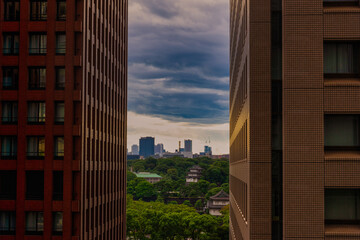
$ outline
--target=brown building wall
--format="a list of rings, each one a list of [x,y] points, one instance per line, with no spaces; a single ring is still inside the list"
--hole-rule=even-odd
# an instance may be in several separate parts
[[[341,150],[335,151],[324,151],[324,114],[360,114],[359,107],[360,86],[358,77],[324,78],[324,41],[360,41],[360,31],[359,24],[360,14],[359,5],[346,6],[342,3],[334,4],[327,4],[322,0],[281,1],[282,57],[281,81],[282,113],[282,182],[281,213],[282,237],[274,238],[274,222],[277,218],[274,214],[274,171],[274,160],[272,151],[274,128],[272,119],[274,94],[272,86],[274,79],[271,69],[276,59],[272,34],[277,34],[273,19],[277,16],[272,12],[276,2],[271,0],[255,0],[241,1],[231,0],[230,5],[230,123],[230,196],[231,207],[230,222],[231,239],[357,239],[360,235],[357,231],[351,233],[342,226],[336,230],[329,228],[325,222],[325,190],[329,188],[354,189],[360,188],[359,176],[360,170],[357,162],[360,158],[358,152]],[[247,28],[242,27],[243,12],[239,6],[248,5]],[[241,73],[246,60],[248,72],[246,76],[246,84],[241,84],[241,79],[237,73]],[[248,130],[244,137],[241,131],[246,121]],[[247,92],[245,99],[239,98],[238,92]],[[244,47],[240,50],[238,46],[243,43],[242,35],[246,36]],[[241,209],[246,198],[246,211]],[[246,155],[242,150],[245,144]],[[242,212],[246,212],[245,219]]]
[[[127,69],[127,1],[102,1],[66,0],[66,21],[56,21],[56,0],[47,0],[47,17],[45,21],[30,21],[30,1],[20,0],[20,21],[4,21],[4,1],[1,1],[0,10],[1,14],[0,25],[1,38],[0,45],[0,114],[3,101],[18,101],[18,123],[8,125],[0,121],[0,136],[17,135],[17,156],[13,159],[1,158],[0,171],[14,170],[17,174],[16,200],[0,200],[0,211],[16,211],[16,234],[0,235],[0,239],[124,239],[126,232],[125,225],[126,143]],[[25,200],[26,184],[25,173],[31,170],[44,171],[44,200]],[[25,233],[25,216],[28,211],[44,211],[44,231],[41,235],[30,236]],[[45,136],[45,158],[36,160],[26,157],[26,140],[28,136]],[[28,90],[28,66],[46,66],[46,87],[42,90]],[[28,112],[27,105],[28,101],[46,101],[46,113],[45,124],[31,125],[27,122]],[[47,50],[45,55],[29,55],[29,32],[41,32],[47,34]],[[3,54],[3,32],[19,32],[19,55],[11,56]],[[2,69],[7,66],[19,67],[19,77],[18,88],[14,90],[2,89],[3,77]],[[55,201],[52,196],[54,171],[63,171],[63,200]],[[62,236],[53,236],[53,212],[63,212],[63,227]],[[57,55],[55,51],[57,31],[66,33],[66,55]],[[54,158],[54,136],[64,136],[64,156],[61,160]],[[54,124],[55,101],[62,101],[65,105],[64,124]],[[55,88],[55,68],[65,67],[65,87],[62,91]]]

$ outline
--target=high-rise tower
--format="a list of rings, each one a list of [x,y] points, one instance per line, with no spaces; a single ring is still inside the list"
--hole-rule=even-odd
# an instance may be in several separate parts
[[[127,87],[127,0],[114,1],[64,0],[1,0],[0,29],[1,33],[0,56],[0,196],[0,239],[125,239],[126,125]]]
[[[360,132],[360,90],[359,59],[360,30],[359,25],[360,13],[359,0],[231,0],[230,49],[230,199],[231,203],[230,214],[231,219],[230,228],[232,239],[358,239],[360,235],[358,228],[360,196],[360,157]]]

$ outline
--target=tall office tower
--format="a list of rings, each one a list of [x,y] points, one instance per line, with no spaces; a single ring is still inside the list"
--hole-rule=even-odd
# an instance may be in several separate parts
[[[187,152],[192,152],[192,140],[188,139],[186,140],[184,140],[184,151]]]
[[[134,144],[133,146],[132,144],[131,150],[132,148],[131,153],[133,155],[138,155],[139,153],[139,149],[138,145]]]
[[[154,154],[154,144],[155,138],[151,137],[143,137],[139,139],[139,144],[140,148],[139,155],[145,157],[153,156]]]
[[[230,165],[231,239],[360,239],[358,224],[360,217],[359,207],[360,201],[360,154],[359,150],[360,98],[359,52],[360,34],[359,22],[360,16],[359,1],[327,0],[231,0],[230,103]]]
[[[155,154],[162,154],[164,152],[164,148],[162,143],[158,143],[160,144],[155,145]]]
[[[127,82],[127,1],[49,0],[1,0],[0,29],[1,33],[0,54],[0,194],[0,239],[125,239],[126,128]]]

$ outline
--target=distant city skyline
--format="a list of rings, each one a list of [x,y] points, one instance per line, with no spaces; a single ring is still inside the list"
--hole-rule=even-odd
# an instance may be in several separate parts
[[[211,143],[213,141],[210,139],[211,142],[209,144],[209,139],[204,139],[204,142],[199,142],[192,140],[194,139],[186,138],[181,139],[179,138],[173,138],[177,140],[173,142],[171,142],[158,140],[157,136],[155,135],[147,136],[143,135],[145,136],[139,136],[137,140],[132,144],[129,143],[129,146],[134,147],[132,146],[136,145],[140,147],[139,142],[140,139],[150,137],[154,138],[154,154],[156,154],[156,146],[160,144],[162,144],[163,148],[166,152],[174,152],[178,150],[179,150],[179,141],[181,141],[181,148],[185,148],[185,141],[186,141],[190,140],[192,145],[192,151],[195,155],[196,152],[198,154],[202,152],[208,147],[210,147],[212,151],[212,154],[218,155],[225,154],[229,154],[229,152],[218,152],[214,153],[213,147]],[[129,154],[133,153],[129,150]],[[195,149],[194,147],[194,142],[196,147]],[[161,136],[160,139],[162,139]]]

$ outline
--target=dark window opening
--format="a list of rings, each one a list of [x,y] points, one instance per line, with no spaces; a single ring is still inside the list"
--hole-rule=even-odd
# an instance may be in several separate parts
[[[14,1],[9,0],[5,0],[4,3],[4,20],[7,21],[19,21],[20,11],[20,1],[18,0],[12,0]]]
[[[47,1],[30,1],[30,20],[35,21],[43,21],[47,20]]]
[[[0,171],[0,199],[3,200],[16,200],[17,178],[17,174],[16,171]]]
[[[325,115],[324,122],[324,141],[325,149],[332,150],[330,149],[339,150],[345,150],[349,149],[349,150],[353,149],[354,150],[359,149],[360,145],[359,130],[360,115],[333,115],[329,114]]]
[[[57,20],[60,21],[65,21],[66,19],[66,1],[57,1]]]
[[[16,102],[3,102],[2,105],[2,111],[1,118],[2,124],[15,124],[17,123],[18,109],[18,103]]]
[[[53,200],[63,200],[63,172],[61,171],[54,171],[53,174]]]
[[[44,219],[43,212],[27,212],[26,215],[25,225],[26,235],[41,235],[43,234],[44,224]]]
[[[45,138],[43,137],[37,136],[27,137],[27,158],[30,159],[44,159],[45,153]]]
[[[28,102],[28,123],[33,124],[43,124],[45,123],[46,113],[46,107],[45,102]]]
[[[16,214],[15,212],[1,211],[0,212],[0,235],[15,235],[16,223]]]
[[[325,77],[358,77],[359,73],[359,44],[354,42],[324,42],[324,71]]]
[[[4,67],[3,69],[2,88],[4,90],[13,90],[17,89],[18,85],[19,72],[17,67]]]
[[[45,55],[47,51],[47,36],[46,34],[38,33],[31,33],[29,39],[29,54],[34,55]]]
[[[360,224],[360,189],[325,189],[325,224]]]
[[[4,33],[3,36],[3,54],[6,55],[18,55],[19,51],[19,34],[17,33]]]
[[[15,136],[3,136],[0,138],[1,142],[1,147],[0,158],[9,160],[12,159],[16,159],[17,155],[17,137]]]
[[[44,172],[42,171],[27,171],[26,174],[26,200],[43,200],[44,198]]]
[[[46,68],[44,67],[30,67],[29,70],[29,89],[34,90],[42,90],[46,88]]]

